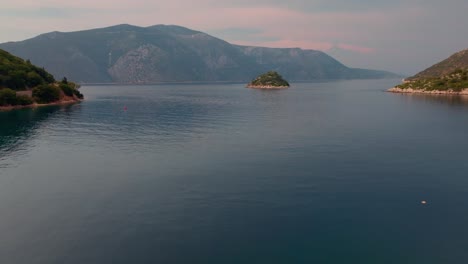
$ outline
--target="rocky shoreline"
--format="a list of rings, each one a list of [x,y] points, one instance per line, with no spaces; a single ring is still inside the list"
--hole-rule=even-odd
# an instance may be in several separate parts
[[[468,88],[464,89],[460,91],[455,91],[450,89],[448,90],[430,90],[418,89],[408,88],[404,89],[396,87],[394,87],[386,91],[388,92],[397,93],[418,94],[424,94],[445,95],[468,95]]]
[[[36,103],[28,105],[24,105],[4,106],[0,106],[0,111],[7,111],[20,109],[29,108],[33,108],[45,106],[61,105],[65,105],[69,104],[78,103],[82,101],[82,99],[72,98],[70,97],[66,99],[46,104],[40,104]]]
[[[247,85],[246,88],[259,89],[285,89],[290,87],[288,86],[275,86],[267,85],[269,86],[261,85]]]

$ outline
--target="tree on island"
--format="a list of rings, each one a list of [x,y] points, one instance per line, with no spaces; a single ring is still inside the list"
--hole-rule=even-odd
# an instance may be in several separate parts
[[[274,71],[270,71],[266,73],[259,76],[253,80],[248,84],[248,87],[255,88],[286,88],[290,86],[290,84],[285,80],[283,78],[278,72]]]

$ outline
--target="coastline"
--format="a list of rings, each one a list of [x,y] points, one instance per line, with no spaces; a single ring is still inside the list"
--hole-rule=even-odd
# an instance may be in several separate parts
[[[21,109],[28,108],[33,108],[45,106],[61,105],[65,105],[69,104],[78,103],[82,101],[81,99],[75,99],[75,98],[71,100],[62,100],[46,104],[40,104],[36,103],[28,105],[24,105],[6,106],[0,106],[0,111],[8,111]]]
[[[266,86],[262,85],[250,85],[250,84],[246,86],[246,88],[259,89],[286,89],[290,87],[288,86],[278,86],[264,85]]]
[[[387,90],[387,92],[396,93],[417,94],[423,94],[444,95],[468,95],[468,88],[466,88],[460,91],[455,91],[451,89],[447,90],[431,90],[417,89],[409,88],[405,89],[394,87],[392,88]]]

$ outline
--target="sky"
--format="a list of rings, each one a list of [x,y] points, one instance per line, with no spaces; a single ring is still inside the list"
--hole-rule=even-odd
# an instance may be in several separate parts
[[[18,41],[34,37],[40,34],[55,31],[66,32],[110,26],[118,24],[130,24],[140,26],[149,26],[159,24],[178,25],[201,31],[235,44],[275,47],[297,47],[305,49],[316,49],[326,52],[348,66],[355,67],[386,70],[406,75],[412,75],[451,55],[456,52],[468,48],[468,0],[462,0],[286,0],[172,0],[168,1],[154,0],[86,0],[74,1],[52,0],[0,0],[0,42]]]

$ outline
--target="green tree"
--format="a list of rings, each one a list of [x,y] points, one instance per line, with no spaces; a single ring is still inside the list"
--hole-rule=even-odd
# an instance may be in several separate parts
[[[74,89],[67,83],[65,83],[62,81],[59,86],[64,93],[65,95],[69,96],[73,96],[74,92]]]
[[[16,93],[14,90],[7,88],[5,88],[0,90],[0,106],[16,105]]]
[[[47,82],[45,83],[51,83],[55,82],[55,81],[54,77],[50,74],[43,68],[41,68],[35,67],[35,71]]]
[[[74,89],[73,92],[76,97],[80,99],[83,99],[84,97],[82,93],[76,89]]]
[[[17,69],[10,71],[9,74],[8,74],[10,78],[8,81],[7,86],[8,87],[15,90],[21,90],[26,88],[26,81],[27,77],[26,72]]]
[[[39,85],[44,84],[44,79],[37,73],[33,71],[29,71],[31,72],[28,72],[26,78],[27,76],[26,83],[28,87],[35,87]]]
[[[17,95],[16,98],[16,105],[23,105],[21,106],[30,105],[34,103],[34,102],[32,98],[26,95]]]
[[[49,103],[57,101],[60,99],[60,92],[59,88],[52,85],[45,84],[37,87],[32,90],[32,94],[34,99],[38,102],[41,103]]]

